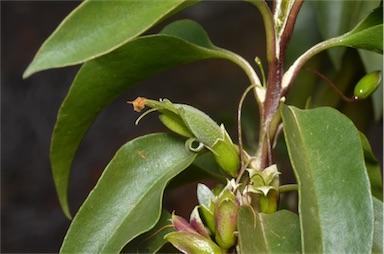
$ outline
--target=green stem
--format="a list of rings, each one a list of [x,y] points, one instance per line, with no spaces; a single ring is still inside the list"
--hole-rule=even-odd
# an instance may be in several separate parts
[[[289,184],[285,185],[279,186],[279,193],[283,193],[293,191],[298,191],[298,185],[296,184]]]
[[[243,148],[242,133],[241,120],[242,110],[242,106],[246,96],[250,90],[256,87],[256,85],[250,85],[243,93],[239,103],[238,110],[238,117],[237,121],[238,127],[237,125],[238,135],[238,140],[240,156],[241,168],[240,167],[239,175],[236,181],[237,184],[240,180],[246,169],[245,156],[245,152]]]
[[[297,75],[306,62],[315,55],[325,50],[336,46],[340,43],[341,37],[335,37],[322,42],[315,45],[308,50],[297,59],[284,74],[282,82],[283,95],[285,95],[289,89]]]
[[[262,109],[262,105],[265,99],[265,88],[263,87],[261,82],[258,76],[252,66],[245,59],[233,52],[223,49],[219,48],[221,49],[219,49],[226,59],[227,59],[238,65],[239,67],[243,69],[248,78],[249,78],[251,85],[254,85],[255,89],[256,98],[259,105]]]
[[[262,16],[264,24],[266,37],[266,51],[268,63],[270,63],[273,61],[274,51],[275,40],[273,16],[269,7],[265,1],[259,0],[245,0],[255,6],[256,6]]]
[[[257,167],[262,170],[273,163],[271,141],[271,137],[275,136],[276,129],[271,130],[270,125],[276,114],[278,114],[278,108],[283,97],[282,80],[283,79],[284,63],[287,45],[293,32],[295,21],[302,4],[302,0],[285,0],[283,1],[274,1],[274,5],[272,21],[273,23],[272,30],[274,38],[273,42],[274,44],[268,46],[272,48],[273,54],[271,61],[269,62],[269,66],[267,86],[265,100],[263,104],[263,110],[261,116],[261,122],[259,134],[259,141],[256,155]]]

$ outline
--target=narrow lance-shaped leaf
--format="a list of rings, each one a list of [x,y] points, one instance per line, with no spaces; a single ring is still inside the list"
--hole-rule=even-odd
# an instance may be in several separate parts
[[[297,215],[287,210],[281,210],[271,214],[256,213],[251,206],[243,206],[239,209],[238,218],[239,244],[241,253],[301,253],[300,228],[299,219]]]
[[[183,34],[176,32],[180,37],[172,36],[172,23],[167,29],[167,35],[153,35],[135,39],[107,55],[85,63],[79,71],[60,109],[52,137],[50,154],[54,180],[61,205],[66,215],[70,217],[67,196],[68,184],[71,166],[78,147],[83,137],[100,112],[112,101],[136,83],[157,73],[167,70],[176,66],[199,60],[214,58],[224,58],[228,56],[211,44],[204,30],[198,24],[191,21],[185,20],[175,24],[182,23],[185,28]],[[188,35],[193,33],[193,37]],[[189,38],[189,41],[184,38]]]
[[[373,217],[373,206],[368,175],[364,163],[363,151],[361,147],[359,134],[356,128],[348,118],[333,108],[319,108],[311,110],[302,110],[289,106],[283,106],[282,111],[282,117],[284,125],[284,132],[290,159],[295,173],[299,188],[299,213],[300,217],[303,253],[344,253],[348,252],[361,253],[369,253],[372,247]]]
[[[110,1],[86,0],[70,13],[40,48],[32,62],[23,75],[26,78],[36,72],[47,69],[67,66],[82,63],[105,54],[121,46],[144,32],[162,20],[177,12],[198,2],[199,1],[171,0],[164,1],[160,0],[132,1]]]
[[[153,227],[160,217],[162,196],[166,185],[169,181],[193,162],[197,154],[185,149],[184,140],[179,137],[162,133],[157,133],[144,136],[131,141],[121,147],[104,171],[98,182],[77,213],[68,231],[61,248],[61,253],[115,253],[120,251],[130,240]]]

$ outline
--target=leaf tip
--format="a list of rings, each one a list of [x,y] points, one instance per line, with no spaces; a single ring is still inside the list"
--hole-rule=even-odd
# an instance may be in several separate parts
[[[22,75],[22,78],[25,79],[29,78],[34,72],[33,69],[32,71],[29,65]]]

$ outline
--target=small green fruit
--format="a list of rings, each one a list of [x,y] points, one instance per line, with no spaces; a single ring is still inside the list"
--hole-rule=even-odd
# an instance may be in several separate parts
[[[367,98],[370,95],[376,90],[380,83],[382,78],[382,75],[380,71],[377,71],[366,74],[363,78],[362,77],[356,85],[354,89],[354,99],[358,100]]]

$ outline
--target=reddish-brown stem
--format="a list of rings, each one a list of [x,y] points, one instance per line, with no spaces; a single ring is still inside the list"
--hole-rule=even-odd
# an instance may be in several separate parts
[[[281,95],[281,86],[283,62],[281,57],[280,59],[275,58],[271,65],[269,69],[268,78],[268,82],[266,94],[266,98],[264,102],[263,112],[261,118],[261,127],[260,131],[259,142],[260,156],[259,167],[263,169],[272,163],[271,158],[271,150],[269,138],[269,127],[274,115],[275,115],[279,106]]]
[[[269,64],[268,78],[266,96],[263,106],[263,111],[261,114],[259,141],[258,148],[258,166],[263,169],[272,164],[272,157],[270,135],[270,125],[273,118],[278,110],[282,96],[282,80],[284,69],[284,63],[287,46],[293,31],[296,18],[303,2],[302,0],[299,0],[294,2],[289,14],[282,34],[279,41],[279,45],[274,45],[273,50],[273,54],[274,56],[272,60]],[[276,38],[270,41],[276,42]],[[278,51],[275,50],[278,46]]]
[[[305,70],[309,71],[319,76],[329,84],[340,96],[344,101],[349,102],[356,102],[360,100],[356,98],[350,98],[344,95],[344,93],[329,79],[326,76],[319,72],[315,70],[309,68],[305,68]]]

